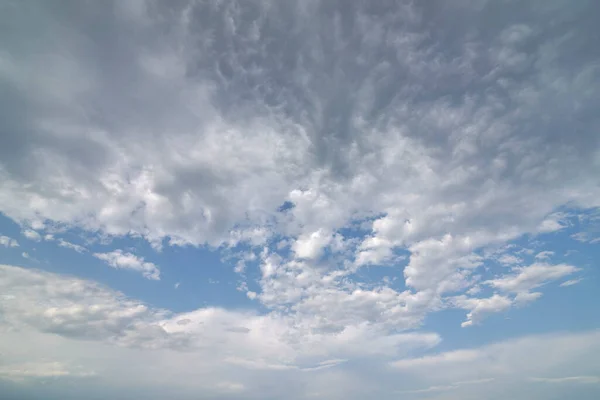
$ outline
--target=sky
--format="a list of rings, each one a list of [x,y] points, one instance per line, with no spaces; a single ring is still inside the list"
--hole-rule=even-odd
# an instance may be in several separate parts
[[[0,8],[0,399],[80,399],[395,399],[476,400],[597,399],[600,395],[600,51],[600,3],[592,0],[318,1],[221,0],[1,1]]]

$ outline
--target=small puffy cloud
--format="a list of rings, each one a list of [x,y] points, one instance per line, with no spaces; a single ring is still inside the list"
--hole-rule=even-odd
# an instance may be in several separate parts
[[[247,291],[246,294],[248,298],[252,300],[256,299],[257,295],[257,293],[252,291]]]
[[[292,249],[298,258],[313,259],[319,258],[323,252],[325,247],[328,246],[332,239],[332,236],[324,230],[318,230],[309,234],[300,236],[292,245]]]
[[[568,219],[569,215],[564,213],[555,213],[551,215],[544,219],[538,227],[538,233],[549,233],[558,231],[563,229],[568,226],[567,217]]]
[[[28,252],[22,252],[21,255],[24,259],[30,260],[36,262],[38,261],[35,257],[31,256]]]
[[[1,235],[0,236],[0,246],[2,246],[10,248],[19,247],[19,245],[18,241],[14,239],[7,236]]]
[[[31,229],[27,229],[23,231],[23,234],[27,239],[39,242],[42,238],[40,234],[36,231]]]
[[[551,257],[556,253],[552,251],[544,251],[537,253],[535,256],[536,259],[543,260],[547,259]]]
[[[106,253],[93,253],[94,257],[104,261],[110,266],[117,269],[126,269],[141,272],[145,278],[153,280],[160,280],[160,271],[154,263],[145,261],[143,257],[139,257],[131,253],[125,252],[119,249]]]
[[[520,258],[514,255],[510,254],[504,254],[498,258],[498,262],[504,265],[510,265],[519,264],[523,262],[524,261]]]

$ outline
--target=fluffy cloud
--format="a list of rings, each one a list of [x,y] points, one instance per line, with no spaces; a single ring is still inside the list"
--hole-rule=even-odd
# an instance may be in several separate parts
[[[322,230],[319,230],[310,234],[300,236],[292,246],[292,248],[298,258],[314,259],[319,257],[322,253],[324,249],[332,239],[330,234],[327,233]]]
[[[39,242],[42,239],[40,234],[34,230],[30,229],[27,229],[23,231],[23,234],[27,239]]]
[[[128,269],[140,272],[148,279],[155,280],[160,280],[160,271],[157,266],[153,263],[145,261],[143,257],[139,257],[133,254],[119,250],[115,250],[107,253],[93,253],[94,257],[104,261],[113,268],[120,269]]]
[[[5,6],[0,21],[11,34],[3,36],[0,60],[2,134],[0,138],[0,212],[20,224],[26,237],[35,240],[69,230],[107,243],[123,236],[142,238],[154,248],[191,245],[221,252],[242,280],[238,287],[264,311],[264,315],[215,309],[194,312],[185,318],[199,323],[181,325],[135,301],[123,309],[106,299],[100,310],[75,304],[36,314],[23,305],[23,313],[46,324],[43,332],[88,330],[77,321],[98,318],[99,333],[118,343],[139,342],[151,347],[162,340],[174,347],[189,345],[204,326],[219,321],[247,339],[257,332],[272,340],[264,353],[237,355],[261,365],[290,367],[295,354],[329,353],[334,359],[357,353],[392,354],[432,312],[454,306],[468,311],[466,325],[478,323],[487,315],[540,298],[544,283],[574,274],[575,265],[536,263],[525,267],[526,254],[487,255],[514,239],[582,228],[571,220],[600,206],[600,166],[598,45],[595,40],[597,10],[594,4],[491,3],[486,1],[407,3],[301,1],[295,2],[143,1]],[[146,258],[113,248],[91,253],[114,268],[134,270],[153,280],[160,279],[160,269]],[[214,378],[216,387],[235,393],[252,387],[247,381]],[[368,268],[390,268],[398,282],[371,277]],[[332,382],[351,385],[352,381],[335,375],[336,367],[327,370]],[[84,253],[85,249],[62,239],[52,243]],[[296,366],[306,372],[323,360],[314,358]],[[313,391],[327,398],[329,385],[314,383]],[[591,233],[568,232],[584,242],[595,240]],[[433,345],[439,338],[428,336],[419,345]],[[208,331],[210,339],[222,335],[222,330]],[[240,345],[263,347],[240,339]]]
[[[320,229],[338,229],[357,215],[387,214],[372,226],[379,236],[391,235],[393,246],[450,231],[456,236],[483,229],[493,232],[547,232],[563,226],[553,208],[566,203],[595,206],[597,138],[591,132],[597,98],[595,65],[589,57],[572,64],[557,55],[572,52],[571,40],[579,43],[580,56],[595,49],[583,23],[573,32],[564,25],[547,25],[549,9],[517,4],[510,14],[527,16],[519,23],[483,24],[491,31],[469,32],[463,27],[425,39],[431,23],[444,32],[450,24],[422,4],[386,9],[364,4],[331,11],[317,2],[305,6],[288,4],[269,7],[258,1],[237,8],[216,2],[163,5],[141,2],[136,12],[119,6],[112,15],[82,12],[82,20],[63,29],[68,13],[60,8],[35,27],[50,41],[42,47],[27,33],[33,17],[26,8],[13,7],[5,17],[18,40],[7,41],[2,73],[12,98],[30,107],[6,110],[3,118],[15,133],[2,162],[4,213],[19,221],[52,220],[118,235],[134,232],[156,242],[166,237],[174,243],[223,243],[238,225],[260,225],[280,216],[276,210],[286,200],[296,205],[275,229],[307,236]],[[484,18],[477,9],[437,5],[456,18]],[[160,30],[167,18],[170,29],[159,42],[142,40]],[[93,34],[84,29],[100,18],[110,18]],[[562,142],[560,133],[574,122],[570,143]],[[34,152],[36,161],[25,164],[21,161]],[[268,49],[261,38],[277,40]],[[318,29],[323,26],[338,27],[328,32]]]
[[[14,239],[7,236],[1,235],[0,236],[0,246],[2,246],[10,248],[19,247],[19,245],[18,241]]]

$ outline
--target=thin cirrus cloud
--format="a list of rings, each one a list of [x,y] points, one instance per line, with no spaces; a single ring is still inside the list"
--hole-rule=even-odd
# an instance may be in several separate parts
[[[595,39],[600,8],[595,2],[460,2],[224,1],[139,1],[7,4],[1,7],[0,74],[4,89],[0,94],[0,185],[2,292],[2,343],[21,337],[37,349],[54,345],[61,351],[14,352],[0,372],[13,385],[52,377],[61,382],[79,381],[108,395],[119,387],[134,390],[152,382],[154,397],[185,398],[200,390],[212,398],[354,398],[433,394],[457,399],[484,393],[496,399],[507,382],[514,382],[516,398],[546,398],[543,386],[528,377],[598,376],[587,360],[599,350],[591,343],[596,331],[536,338],[559,349],[561,360],[547,376],[534,351],[524,366],[515,358],[525,342],[489,331],[506,314],[531,312],[540,317],[546,300],[554,295],[582,320],[589,311],[572,289],[594,290],[593,249],[600,205],[599,67],[600,53]],[[480,344],[493,338],[499,342],[465,349],[455,329]],[[165,364],[171,369],[159,377],[152,367]],[[483,367],[480,375],[468,373],[466,364]],[[13,265],[32,262],[35,254],[37,270]],[[119,272],[90,267],[100,261]],[[527,326],[505,331],[526,336]],[[119,379],[124,370],[132,377],[130,385]],[[64,396],[59,383],[50,395]],[[579,372],[566,370],[582,359]],[[125,359],[142,367],[132,372]],[[417,371],[432,367],[432,376]],[[404,388],[393,382],[397,373]]]

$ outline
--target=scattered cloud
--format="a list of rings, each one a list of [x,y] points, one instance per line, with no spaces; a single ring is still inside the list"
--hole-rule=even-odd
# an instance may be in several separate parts
[[[0,246],[2,246],[10,248],[19,247],[19,245],[18,241],[14,239],[7,236],[1,235],[0,236]]]
[[[503,291],[518,293],[523,292],[527,292],[532,289],[537,288],[549,282],[572,274],[580,270],[580,269],[571,265],[563,264],[552,265],[543,263],[535,263],[526,267],[518,267],[513,269],[513,273],[496,279],[489,280],[483,283]]]
[[[544,251],[537,253],[535,256],[536,259],[544,260],[552,257],[555,253],[552,251]]]
[[[31,256],[28,252],[22,252],[21,255],[24,259],[30,260],[34,262],[38,262],[38,261],[35,257]]]
[[[59,239],[58,240],[58,245],[65,248],[71,249],[79,253],[83,253],[87,252],[87,249],[83,246],[72,243],[61,238]]]
[[[133,381],[148,382],[136,373],[156,378],[155,365],[195,365],[199,370],[172,368],[172,386],[197,384],[191,392],[220,396],[303,397],[307,390],[324,398],[385,398],[376,388],[393,380],[375,366],[394,360],[419,360],[438,356],[423,354],[442,340],[439,333],[417,331],[438,311],[455,307],[468,313],[463,326],[480,324],[486,316],[547,298],[546,284],[573,278],[585,266],[565,264],[540,249],[562,234],[587,244],[600,240],[592,228],[600,205],[600,141],[597,6],[592,2],[547,5],[543,2],[434,2],[206,1],[157,2],[142,0],[133,2],[20,5],[4,6],[0,21],[7,31],[0,56],[0,119],[7,134],[0,134],[0,212],[32,241],[48,240],[119,269],[135,271],[152,281],[162,277],[151,251],[162,251],[161,260],[173,251],[215,252],[238,277],[235,308],[213,307],[178,313],[146,305],[93,282],[6,267],[15,301],[2,302],[3,319],[36,332],[31,337],[47,343],[78,349],[71,341],[88,341],[92,352],[110,351],[120,360],[137,357],[141,371],[131,371]],[[479,386],[455,384],[494,377],[506,360],[487,348],[471,361],[490,375],[472,376],[462,370],[431,382],[423,374],[413,384],[419,387],[449,387],[457,394],[503,383],[498,379]],[[253,379],[258,368],[214,362],[233,357],[271,368],[277,378]],[[320,362],[333,359],[357,359],[374,369],[362,370],[350,361],[330,369]],[[127,252],[122,242],[134,239],[142,244]],[[537,363],[525,376],[546,374]],[[263,395],[273,381],[287,383]],[[205,379],[190,383],[195,373],[205,373]],[[547,338],[546,345],[572,346]],[[452,352],[439,365],[453,365]],[[163,283],[139,282],[159,289]],[[156,349],[152,355],[132,349]]]
[[[504,265],[510,265],[519,264],[523,262],[524,261],[520,258],[514,255],[508,254],[504,254],[498,258],[498,262]]]
[[[37,232],[31,229],[27,229],[23,231],[23,237],[24,235],[27,239],[38,242],[42,239],[41,235]]]
[[[595,244],[600,242],[600,237],[594,237],[595,235],[594,233],[588,232],[578,232],[576,233],[571,235],[571,238],[583,243]]]
[[[130,253],[119,250],[115,250],[107,253],[93,253],[94,257],[104,261],[110,266],[117,269],[129,269],[134,271],[141,272],[144,277],[151,280],[160,280],[160,271],[154,263],[145,261],[143,257],[139,257]]]

